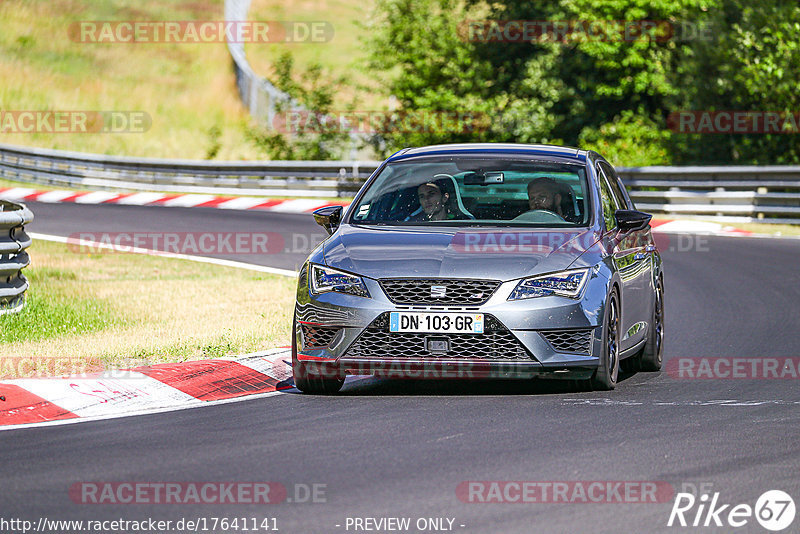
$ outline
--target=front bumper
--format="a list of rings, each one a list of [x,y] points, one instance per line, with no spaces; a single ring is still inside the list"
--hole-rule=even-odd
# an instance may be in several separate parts
[[[323,368],[351,374],[429,378],[589,378],[597,367],[602,344],[602,319],[607,282],[593,273],[580,299],[553,296],[514,301],[506,300],[518,281],[503,282],[487,302],[479,306],[433,306],[399,305],[390,301],[376,281],[365,279],[371,298],[329,292],[312,296],[301,278],[298,288],[296,308],[298,360]],[[471,334],[480,350],[469,347],[469,339],[458,340],[447,353],[431,353],[426,350],[425,337],[438,334],[405,335],[389,333],[384,319],[393,311],[458,312],[483,313],[495,322],[486,334]],[[579,339],[581,343],[568,343],[570,339]]]

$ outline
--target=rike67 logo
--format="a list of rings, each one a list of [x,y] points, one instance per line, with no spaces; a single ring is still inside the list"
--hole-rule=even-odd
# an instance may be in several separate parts
[[[666,526],[689,527],[721,527],[726,526],[736,528],[750,526],[747,531],[752,532],[753,519],[764,528],[770,531],[777,532],[787,529],[794,521],[796,512],[795,503],[790,495],[780,490],[768,490],[755,501],[755,506],[745,503],[734,505],[720,501],[720,493],[716,492],[711,496],[704,492],[698,499],[693,493],[677,493],[668,521]]]

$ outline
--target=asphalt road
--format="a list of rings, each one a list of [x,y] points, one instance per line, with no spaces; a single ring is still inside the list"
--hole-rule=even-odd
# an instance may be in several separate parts
[[[507,532],[564,533],[659,532],[767,532],[752,518],[741,528],[666,527],[674,498],[658,503],[543,503],[486,504],[461,502],[455,490],[462,481],[666,481],[676,491],[701,484],[719,494],[719,503],[753,505],[766,490],[781,489],[800,501],[800,390],[797,379],[721,380],[677,379],[664,372],[628,375],[612,393],[575,391],[568,382],[462,382],[371,379],[348,383],[338,397],[314,397],[292,392],[266,398],[191,410],[63,426],[0,432],[0,518],[84,519],[275,518],[281,532],[354,532],[346,518],[410,517],[413,533],[418,518],[441,517],[453,519],[452,531],[468,533]],[[662,247],[666,270],[666,360],[691,356],[767,358],[796,357],[800,339],[800,268],[800,241],[742,238],[674,237]],[[224,481],[276,481],[286,486],[292,499],[296,485],[324,484],[324,502],[265,505],[78,505],[67,493],[73,483],[93,481],[185,482]],[[142,228],[235,229],[248,228],[282,232],[313,232],[308,216],[154,208],[80,207],[67,205],[31,206],[37,217],[31,231],[60,233],[81,231],[85,213],[98,225],[142,224]],[[291,268],[294,258],[259,258],[259,263]],[[785,532],[800,532],[799,517]],[[688,251],[675,251],[679,238]],[[685,517],[693,521],[697,506]]]
[[[34,222],[27,227],[28,231],[60,236],[113,242],[124,234],[131,236],[123,239],[122,244],[132,243],[135,237],[141,238],[141,247],[214,257],[286,269],[296,269],[319,242],[326,238],[325,230],[316,224],[311,214],[287,214],[272,212],[222,210],[207,208],[171,208],[116,205],[84,205],[72,203],[57,204],[28,202],[27,206],[34,212]],[[203,233],[215,234],[222,233],[232,236],[227,246],[219,245],[210,253],[204,253],[198,243],[196,248],[191,247]],[[265,234],[266,246],[253,246],[252,233]],[[175,236],[172,246],[165,246],[166,236]],[[240,246],[236,246],[236,234],[245,236]],[[195,241],[185,239],[190,234],[194,235]],[[216,239],[207,243],[221,243]]]

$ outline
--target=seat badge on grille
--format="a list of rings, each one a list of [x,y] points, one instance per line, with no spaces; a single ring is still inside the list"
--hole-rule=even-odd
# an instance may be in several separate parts
[[[447,287],[445,286],[431,286],[431,298],[445,298],[446,296]]]

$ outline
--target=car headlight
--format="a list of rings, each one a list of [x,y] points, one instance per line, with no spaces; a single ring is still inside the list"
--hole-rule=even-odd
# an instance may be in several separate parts
[[[578,298],[585,283],[588,278],[589,268],[558,272],[540,276],[527,278],[520,281],[507,300],[517,300],[554,295],[572,298]]]
[[[361,277],[330,268],[312,264],[311,269],[310,284],[312,293],[319,294],[331,291],[341,293],[349,294],[362,297],[370,297],[368,291]]]

